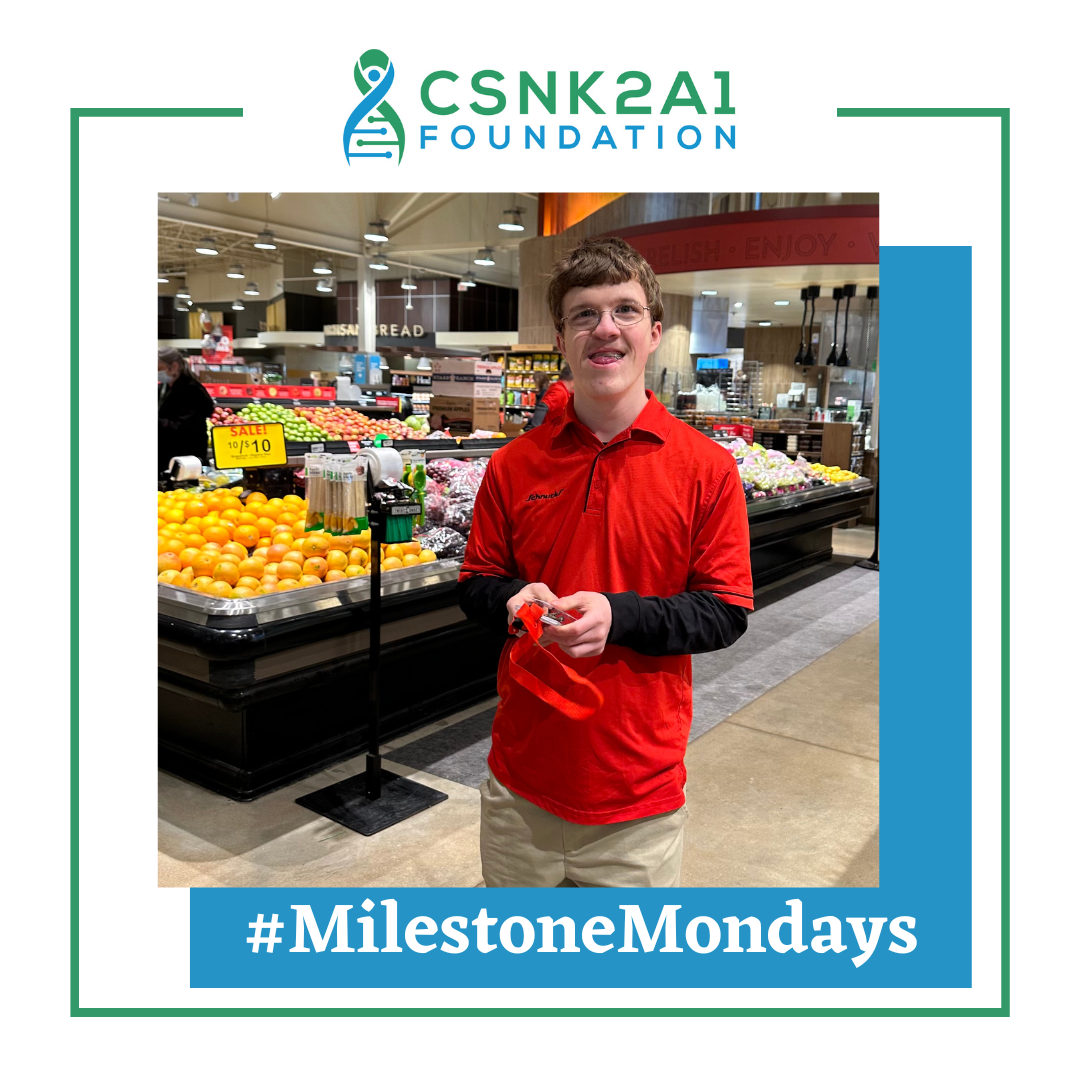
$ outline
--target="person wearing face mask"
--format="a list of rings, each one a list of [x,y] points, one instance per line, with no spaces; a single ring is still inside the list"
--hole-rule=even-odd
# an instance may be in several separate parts
[[[727,450],[669,413],[645,386],[645,364],[661,342],[663,307],[658,281],[646,260],[621,238],[586,239],[556,266],[547,290],[558,346],[573,374],[573,394],[560,413],[492,455],[478,494],[460,578],[460,605],[468,617],[506,636],[498,670],[499,703],[494,717],[488,779],[481,787],[481,860],[485,885],[500,887],[674,887],[680,883],[685,807],[685,755],[692,717],[692,654],[730,647],[746,630],[753,601],[746,502],[735,460]],[[542,601],[578,618],[546,628],[538,643],[510,657],[516,613],[529,601]],[[604,698],[586,713],[579,695],[584,679]]]
[[[159,472],[167,470],[171,457],[195,456],[205,463],[208,444],[206,421],[214,412],[213,400],[202,384],[195,378],[185,357],[174,347],[159,348],[158,365],[159,391]]]

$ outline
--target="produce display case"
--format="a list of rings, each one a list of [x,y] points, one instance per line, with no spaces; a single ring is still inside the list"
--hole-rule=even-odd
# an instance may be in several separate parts
[[[164,769],[236,800],[247,800],[365,751],[370,580],[358,577],[306,589],[242,600],[220,599],[159,583],[159,761]],[[383,739],[393,739],[493,695],[503,637],[467,621],[458,606],[457,582],[461,558],[441,558],[436,562],[400,569],[383,577],[380,683]],[[873,497],[874,483],[862,479],[748,501],[752,573],[758,587],[831,556],[832,525],[858,516]],[[417,439],[394,445],[422,448],[428,461],[489,456],[507,440],[462,440],[461,444]]]

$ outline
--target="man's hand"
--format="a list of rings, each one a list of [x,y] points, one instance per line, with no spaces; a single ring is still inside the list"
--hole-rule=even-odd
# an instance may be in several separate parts
[[[575,658],[582,658],[600,655],[606,646],[612,619],[610,603],[604,594],[593,592],[579,592],[568,596],[554,599],[550,601],[559,610],[580,612],[580,618],[563,626],[546,626],[540,644],[556,643],[568,655]]]
[[[535,600],[542,600],[549,603],[555,604],[557,599],[553,592],[543,583],[530,583],[507,601],[508,625],[515,619],[517,610],[527,602]],[[521,636],[524,631],[519,631],[517,636]]]

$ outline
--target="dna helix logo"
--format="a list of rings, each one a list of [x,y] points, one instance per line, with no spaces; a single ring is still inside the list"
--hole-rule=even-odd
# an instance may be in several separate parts
[[[346,158],[350,165],[353,158],[392,158],[396,147],[399,165],[403,156],[405,143],[404,128],[395,110],[384,100],[394,81],[394,67],[385,53],[377,49],[370,49],[363,53],[354,68],[353,79],[364,97],[348,117],[343,134],[343,145]],[[396,137],[387,139],[364,138],[361,136],[386,136],[392,134]],[[392,149],[372,150],[368,147],[386,147]],[[362,125],[374,125],[382,123],[380,127],[367,127]]]

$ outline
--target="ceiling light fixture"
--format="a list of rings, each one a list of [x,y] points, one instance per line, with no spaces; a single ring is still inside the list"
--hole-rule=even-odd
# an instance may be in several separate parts
[[[188,205],[193,208],[197,208],[199,205],[198,194],[191,193],[188,201]]]
[[[801,329],[800,347],[794,360],[795,365],[803,365],[806,351],[805,328],[808,306],[809,289],[803,288],[800,292],[800,298],[802,299],[804,306]]]
[[[254,247],[261,250],[276,250],[277,246],[272,231],[266,229],[259,233],[254,243]]]
[[[835,302],[834,322],[833,329],[831,349],[826,360],[826,366],[831,366],[836,364],[838,359],[837,344],[837,340],[838,320],[840,301],[843,296],[843,287],[833,287],[833,298]]]
[[[329,293],[333,292],[333,284],[332,279],[323,278],[318,281],[316,285],[316,291],[323,293]]]
[[[789,306],[790,301],[786,300],[774,300],[773,302],[774,306]]]
[[[471,272],[467,272],[459,281],[458,289],[464,289],[475,288],[477,284],[474,274]]]
[[[743,306],[743,302],[739,301],[741,302],[736,302],[732,305],[734,309],[738,309],[742,307]]]
[[[758,321],[758,325],[762,327],[767,327],[772,325],[772,321]]]
[[[170,279],[166,276],[162,276],[159,272],[158,283],[163,284],[169,283]]]
[[[849,320],[850,302],[851,298],[855,296],[857,286],[853,284],[846,284],[843,288],[843,292],[846,299],[845,306],[845,323],[843,341],[840,355],[835,364],[840,367],[846,367],[850,365],[850,362],[846,346]]]
[[[237,311],[241,311],[246,309],[244,305],[238,298],[232,302],[231,306],[232,310]]]
[[[176,295],[177,299],[189,300],[191,297],[191,293],[187,291],[186,286],[182,289],[177,291]]]
[[[380,256],[373,256],[373,261],[369,262],[369,268],[376,270],[385,270],[389,269],[389,265],[383,261]]]
[[[803,365],[814,365],[816,361],[813,345],[813,324],[816,300],[820,295],[820,286],[816,285],[812,285],[807,288],[807,292],[810,300],[810,340],[807,344],[806,351],[803,361]]]
[[[401,288],[404,290],[414,290],[419,287],[407,277],[402,279],[401,284]]]
[[[491,248],[484,248],[479,251],[473,261],[476,265],[487,266],[492,266],[496,264],[493,258],[493,252]]]
[[[498,224],[500,230],[517,232],[524,231],[525,227],[522,222],[522,215],[524,212],[524,208],[515,206],[503,212],[504,220]]]
[[[333,273],[332,268],[326,259],[320,259],[315,264],[312,272],[321,275],[329,275]]]
[[[259,296],[259,289],[257,283],[253,281],[249,281],[246,285],[244,291],[244,295],[251,296]]]
[[[389,238],[387,232],[388,221],[383,220],[369,222],[368,230],[364,235],[364,239],[373,242],[380,243],[387,242]]]
[[[241,264],[234,264],[229,267],[225,277],[232,279],[243,279],[245,275],[243,265]]]
[[[714,296],[718,295],[718,290],[701,290],[701,296]]]
[[[281,192],[271,192],[269,197],[273,200],[276,200],[280,198],[282,194]]]
[[[196,243],[195,250],[196,252],[203,255],[216,256],[218,253],[218,249],[213,239],[209,237],[205,237]]]

